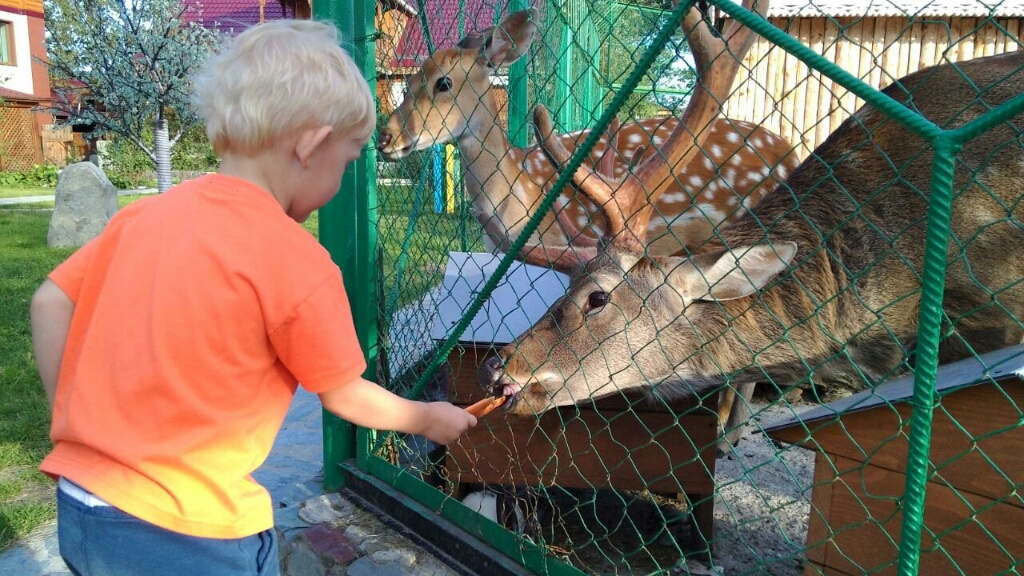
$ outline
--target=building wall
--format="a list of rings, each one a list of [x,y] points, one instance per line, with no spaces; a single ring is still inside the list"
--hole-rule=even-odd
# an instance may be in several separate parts
[[[13,31],[13,41],[15,65],[0,65],[0,86],[23,93],[34,94],[33,70],[31,64],[31,45],[29,33],[28,16],[10,11],[4,7],[0,7],[0,21],[10,24],[8,31],[9,36]]]
[[[0,0],[0,20],[11,23],[14,33],[15,64],[11,66],[0,66],[0,87],[33,96],[34,99],[22,102],[11,100],[0,109],[0,149],[4,156],[0,170],[24,170],[43,161],[41,133],[41,126],[52,123],[52,116],[33,109],[49,100],[50,92],[49,77],[46,65],[36,59],[46,57],[45,25],[42,0]]]
[[[902,76],[928,66],[946,61],[954,62],[1016,50],[1021,32],[1020,20],[1016,18],[998,18],[986,23],[984,18],[952,18],[932,17],[911,22],[908,18],[881,17],[828,19],[824,18],[799,17],[795,18],[771,18],[770,22],[813,50],[873,87],[883,88]],[[781,135],[797,146],[803,159],[864,102],[829,79],[809,70],[806,65],[759,36],[743,61],[750,74],[741,69],[734,85],[734,92],[725,105],[727,117],[759,123]]]

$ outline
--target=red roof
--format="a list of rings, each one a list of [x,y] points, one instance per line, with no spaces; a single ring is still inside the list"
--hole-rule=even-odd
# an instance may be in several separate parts
[[[500,16],[507,15],[507,3],[496,0],[461,0],[465,7],[461,17],[465,32],[460,33],[459,26],[459,0],[423,0],[423,12],[426,19],[433,50],[452,47],[468,32],[478,31],[495,25],[495,14],[499,7],[505,7]],[[413,67],[420,66],[429,54],[422,26],[422,15],[409,16],[409,21],[395,51],[395,55],[392,65],[396,67]]]
[[[182,17],[184,21],[199,21],[205,27],[228,33],[236,33],[259,23],[259,0],[184,0],[189,8]],[[284,14],[281,3],[277,0],[266,0],[264,7],[264,19],[269,21],[290,17]],[[197,13],[197,9],[201,11],[201,15]]]
[[[46,99],[31,94],[13,90],[8,88],[0,87],[0,100],[10,101],[31,102],[44,102]]]

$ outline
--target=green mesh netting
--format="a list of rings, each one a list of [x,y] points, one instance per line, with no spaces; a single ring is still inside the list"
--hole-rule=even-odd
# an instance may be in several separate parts
[[[570,239],[568,228],[609,230],[609,220],[569,183],[577,166],[592,166],[616,190],[638,146],[659,148],[691,97],[696,73],[680,24],[688,8],[608,2],[542,2],[533,6],[541,26],[518,60],[482,41],[468,49],[488,55],[457,60],[448,41],[480,32],[466,12],[480,8],[500,19],[516,7],[473,4],[449,15],[424,2],[417,17],[436,56],[418,67],[392,70],[386,92],[419,101],[380,121],[390,140],[378,142],[376,230],[381,250],[363,256],[380,268],[376,281],[381,381],[404,396],[470,405],[494,385],[530,384],[511,404],[526,416],[496,411],[453,446],[438,447],[418,437],[372,434],[363,467],[399,485],[395,469],[419,482],[402,488],[537,573],[636,574],[1016,574],[1024,546],[1016,528],[1024,513],[1018,490],[1024,478],[1019,456],[1022,350],[1024,153],[1020,140],[1024,57],[969,62],[1019,49],[1019,23],[1013,10],[973,5],[954,16],[930,5],[909,12],[844,8],[837,16],[809,3],[760,16],[725,0],[701,8],[742,22],[759,33],[722,104],[724,112],[697,154],[664,182],[643,182],[645,195],[660,193],[646,252],[608,238],[612,248],[577,238],[567,252],[590,268],[562,275],[518,263],[541,238],[552,261]],[[530,133],[528,149],[513,148],[506,135],[539,103],[548,106],[557,135],[590,129],[562,140],[572,158],[559,170]],[[646,140],[624,128],[612,162],[596,169],[614,120],[651,119]],[[551,215],[579,202],[591,215],[558,223]],[[719,419],[722,390],[738,391],[732,419]],[[378,40],[378,52],[404,49],[398,34]],[[661,249],[655,238],[673,238],[686,248]],[[496,353],[505,365],[482,377]],[[526,82],[525,101],[510,86]]]

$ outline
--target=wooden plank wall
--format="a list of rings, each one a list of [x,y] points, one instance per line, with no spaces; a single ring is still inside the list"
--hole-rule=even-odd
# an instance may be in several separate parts
[[[896,79],[921,68],[946,61],[954,62],[1016,50],[1021,35],[1020,18],[946,18],[911,19],[905,18],[798,18],[771,18],[771,23],[873,87],[883,88]],[[797,146],[803,159],[864,102],[830,79],[811,71],[798,59],[759,37],[748,53],[734,85],[734,92],[726,104],[725,112],[728,117],[763,124]]]

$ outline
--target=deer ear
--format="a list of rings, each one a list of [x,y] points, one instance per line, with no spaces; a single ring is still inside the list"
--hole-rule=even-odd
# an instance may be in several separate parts
[[[751,295],[761,289],[771,280],[787,269],[797,253],[797,244],[786,241],[774,243],[764,243],[694,256],[677,267],[671,276],[671,282],[686,297],[693,300],[731,300]]]
[[[508,16],[498,25],[484,32],[481,36],[482,42],[479,47],[481,54],[488,62],[491,67],[496,68],[506,66],[518,60],[527,53],[536,33],[536,26],[534,22],[537,15],[533,9],[516,12]]]
[[[489,39],[493,33],[494,28],[493,26],[479,32],[471,33],[466,36],[459,41],[456,47],[468,50],[479,50]]]

